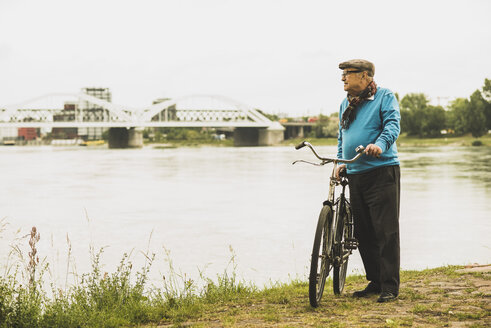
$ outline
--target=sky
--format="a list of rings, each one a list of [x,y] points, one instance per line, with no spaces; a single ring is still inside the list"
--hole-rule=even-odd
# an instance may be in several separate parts
[[[443,104],[456,97],[468,97],[477,89],[482,87],[485,78],[491,78],[491,0],[334,1],[320,0],[138,0],[0,0],[0,107],[54,92],[78,93],[82,87],[107,87],[111,89],[114,103],[141,109],[161,97],[174,98],[197,94],[221,95],[273,114],[304,115],[329,114],[337,111],[344,95],[338,63],[349,59],[362,58],[375,63],[375,80],[379,86],[388,88],[402,96],[409,93],[424,93],[435,103]]]

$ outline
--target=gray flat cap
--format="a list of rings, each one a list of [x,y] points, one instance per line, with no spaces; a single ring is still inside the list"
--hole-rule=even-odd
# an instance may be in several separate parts
[[[345,70],[343,69],[351,68],[363,71],[367,71],[369,76],[374,76],[375,70],[374,64],[366,60],[360,59],[352,59],[354,60],[349,60],[341,63],[339,64],[339,68]]]

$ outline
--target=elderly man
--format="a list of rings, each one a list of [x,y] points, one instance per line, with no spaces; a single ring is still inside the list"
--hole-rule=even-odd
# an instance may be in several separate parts
[[[400,172],[396,143],[400,130],[400,112],[397,100],[390,90],[378,87],[373,80],[375,68],[371,62],[357,59],[344,62],[338,65],[343,70],[342,79],[347,96],[342,102],[339,115],[340,123],[338,142],[338,158],[352,158],[355,154],[355,148],[359,145],[366,146],[366,156],[362,156],[356,163],[339,166],[336,174],[338,178],[341,171],[345,170],[349,179],[350,197],[353,211],[355,235],[359,243],[359,249],[369,284],[364,290],[354,292],[353,297],[363,297],[380,294],[377,302],[383,303],[395,300],[398,296],[399,290],[400,253],[399,234]]]

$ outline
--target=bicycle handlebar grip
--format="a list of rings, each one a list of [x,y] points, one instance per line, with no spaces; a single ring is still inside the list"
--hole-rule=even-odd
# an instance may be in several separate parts
[[[360,153],[364,151],[365,149],[365,147],[361,145],[357,146],[359,147],[356,147],[355,151],[358,153]]]
[[[301,143],[296,146],[295,147],[296,150],[298,150],[304,147],[305,145],[305,141],[302,141]]]

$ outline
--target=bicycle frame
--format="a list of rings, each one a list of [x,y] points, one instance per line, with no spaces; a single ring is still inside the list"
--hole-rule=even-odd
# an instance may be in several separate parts
[[[338,182],[335,177],[331,177],[331,181],[329,191],[329,197],[328,201],[332,202],[332,207],[337,206],[337,208],[334,212],[336,213],[339,212],[339,217],[344,218],[344,212],[346,211],[345,204],[346,200],[345,193],[345,188],[347,184],[346,178],[342,178],[342,180]],[[341,225],[349,224],[349,222],[341,222],[338,220],[334,219],[333,222],[334,223],[330,233],[335,246],[339,243],[334,239],[334,235],[338,229],[338,224],[343,224]],[[337,257],[333,259],[333,263],[338,266],[342,264],[348,257],[351,253],[345,253],[342,258]],[[335,188],[337,185],[341,185],[342,189],[337,202],[334,201],[335,197]],[[333,171],[334,172],[336,167],[335,167]]]

